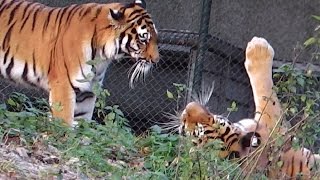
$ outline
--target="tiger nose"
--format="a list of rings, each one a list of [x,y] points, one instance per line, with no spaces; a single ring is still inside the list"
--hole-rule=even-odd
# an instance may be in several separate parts
[[[148,57],[148,61],[153,63],[157,63],[159,60],[159,53],[160,52],[156,51],[154,53],[149,55]]]
[[[147,49],[144,54],[144,55],[149,62],[152,63],[157,63],[159,60],[159,55],[160,57],[159,52],[158,45],[151,42],[147,48]]]

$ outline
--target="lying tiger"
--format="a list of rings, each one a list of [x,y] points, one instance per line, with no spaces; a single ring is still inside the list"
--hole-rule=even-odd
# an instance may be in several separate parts
[[[279,101],[276,94],[273,89],[272,70],[272,66],[274,53],[273,49],[266,40],[262,38],[254,37],[248,44],[246,50],[246,56],[245,67],[250,79],[251,86],[252,86],[256,111],[256,116],[252,119],[245,119],[235,123],[230,122],[225,117],[214,114],[208,111],[204,104],[196,102],[192,102],[187,105],[180,116],[180,133],[192,135],[197,137],[196,144],[200,146],[206,143],[211,139],[220,139],[223,143],[225,148],[220,151],[220,157],[239,158],[243,161],[255,162],[251,158],[259,158],[256,165],[258,169],[267,169],[267,174],[269,178],[294,178],[301,175],[303,179],[309,179],[312,175],[311,170],[320,160],[320,156],[305,148],[294,150],[291,146],[291,140],[289,137],[287,142],[276,155],[276,157],[271,162],[269,154],[272,147],[268,141],[270,140],[269,134],[280,133],[286,133],[286,128],[277,126],[281,117],[281,109]],[[282,161],[281,167],[272,166],[273,163]],[[246,166],[244,162],[242,167]]]

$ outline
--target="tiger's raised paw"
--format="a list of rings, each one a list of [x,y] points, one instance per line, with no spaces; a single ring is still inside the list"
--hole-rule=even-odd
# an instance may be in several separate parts
[[[253,39],[247,44],[246,53],[245,67],[249,76],[252,76],[258,74],[267,75],[272,73],[272,62],[273,64],[274,51],[270,44],[263,38],[257,37],[253,37]]]

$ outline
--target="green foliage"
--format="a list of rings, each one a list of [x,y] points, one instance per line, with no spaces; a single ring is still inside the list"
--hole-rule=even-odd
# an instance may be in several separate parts
[[[122,113],[117,106],[108,107],[111,113],[106,114],[106,119],[110,120],[105,125],[101,125],[94,122],[80,121],[77,128],[72,129],[66,126],[59,120],[52,120],[48,118],[48,114],[38,107],[33,105],[33,102],[43,102],[43,100],[30,101],[25,95],[14,93],[7,101],[7,105],[0,106],[0,137],[4,143],[10,143],[10,138],[15,137],[19,139],[18,143],[30,149],[34,148],[35,143],[39,143],[56,147],[61,153],[62,158],[61,162],[68,162],[73,159],[76,159],[76,162],[70,165],[80,169],[82,173],[91,178],[100,178],[109,176],[110,171],[112,175],[127,176],[133,175],[138,170],[132,171],[128,164],[113,164],[109,162],[111,160],[128,162],[135,157],[139,157],[135,145],[136,137],[132,134],[130,129],[125,125],[125,121]]]
[[[34,113],[37,115],[47,115],[47,113],[49,110],[49,103],[43,98],[31,98],[31,99],[25,95],[21,93],[13,92],[7,100],[6,99],[5,106],[8,111],[19,112],[25,111]]]
[[[106,112],[107,114],[106,110],[109,110],[110,108],[111,107],[107,106],[106,101],[107,97],[111,96],[110,95],[109,91],[106,89],[102,89],[102,88],[99,83],[94,83],[93,88],[93,92],[97,97],[97,99],[95,103],[95,107],[97,111],[96,115],[97,113],[98,118],[106,117],[107,116]]]
[[[2,105],[0,111],[0,135],[4,141],[7,137],[19,137],[23,145],[29,148],[33,148],[35,143],[39,143],[55,147],[60,151],[62,159],[59,163],[67,163],[77,169],[86,176],[90,178],[103,178],[120,179],[124,177],[132,179],[206,179],[213,176],[222,179],[231,173],[225,170],[230,167],[228,161],[223,161],[216,156],[222,145],[216,141],[209,144],[204,148],[195,148],[190,138],[181,137],[175,134],[161,134],[161,127],[154,126],[153,130],[145,137],[135,137],[127,126],[127,121],[122,112],[117,105],[109,106],[105,105],[105,100],[109,95],[108,91],[97,88],[94,89],[99,98],[96,104],[100,116],[104,119],[105,125],[98,124],[94,122],[80,121],[76,128],[72,129],[65,126],[58,120],[49,120],[47,111],[42,111],[49,109],[48,103],[42,99],[37,99],[31,100],[23,94],[14,93],[7,101],[6,105]],[[175,90],[174,97],[177,101],[182,97],[181,93],[185,90],[185,85],[175,84]],[[144,160],[141,166],[133,168],[129,165],[142,157]],[[38,106],[32,102],[38,102],[42,106]],[[116,163],[109,163],[113,159]]]
[[[198,180],[207,179],[240,179],[242,172],[237,164],[217,157],[222,145],[220,141],[213,141],[200,148],[194,146],[190,137],[182,137],[176,134],[161,134],[161,127],[155,126],[146,136],[136,137],[128,127],[128,122],[118,105],[106,105],[106,99],[111,95],[108,91],[100,88],[97,82],[93,89],[98,98],[96,104],[97,116],[104,121],[104,125],[94,122],[80,121],[77,127],[72,129],[65,126],[58,120],[49,118],[49,105],[45,99],[31,99],[22,94],[14,93],[5,103],[0,105],[0,137],[3,143],[8,143],[11,137],[18,137],[21,144],[30,149],[37,143],[55,147],[59,150],[62,159],[60,163],[69,164],[90,179],[194,179]],[[287,64],[276,70],[274,76],[277,81],[276,89],[284,107],[287,116],[292,125],[298,124],[299,128],[294,129],[296,137],[292,144],[294,148],[304,145],[313,147],[320,134],[319,112],[320,86],[319,78],[315,77],[313,72],[296,70],[293,65]],[[174,92],[167,90],[166,97],[177,102],[177,110],[180,101],[186,89],[186,85],[174,83]],[[286,138],[279,137],[274,145],[279,147],[286,143]],[[230,113],[237,110],[237,102],[232,102],[231,106],[227,109]],[[266,179],[262,174],[251,174],[253,179]],[[284,163],[280,161],[275,164],[279,167]],[[303,124],[299,121],[292,123],[295,119],[303,120]],[[309,40],[308,45],[312,44],[315,40]],[[136,163],[141,164],[137,166],[131,166]]]
[[[300,139],[299,141],[300,146],[306,145],[312,148],[315,144],[315,141],[320,138],[320,127],[319,120],[320,110],[319,112],[320,104],[320,80],[318,76],[313,74],[308,70],[302,71],[297,69],[291,64],[286,64],[275,70],[274,78],[275,78],[277,82],[276,84],[278,97],[280,98],[282,106],[286,113],[286,118],[292,125],[296,125],[294,129],[296,137]]]
[[[306,40],[304,43],[304,46],[310,48],[308,47],[313,47],[314,49],[313,54],[312,52],[312,57],[316,60],[320,60],[320,50],[319,52],[320,46],[320,16],[312,15],[313,19],[317,22],[317,26],[314,31],[314,35]]]
[[[135,137],[126,125],[126,121],[121,111],[118,106],[106,106],[105,110],[110,112],[104,114],[105,125],[98,124],[94,122],[80,121],[77,127],[72,129],[63,125],[61,121],[48,119],[48,113],[39,109],[40,107],[32,104],[39,101],[47,106],[41,109],[47,109],[48,105],[43,99],[32,101],[22,94],[14,93],[8,100],[6,105],[0,106],[0,132],[3,142],[8,143],[9,137],[19,137],[20,144],[30,149],[34,148],[37,143],[47,146],[52,146],[58,149],[61,155],[60,163],[68,164],[74,168],[79,170],[83,175],[89,178],[103,178],[120,179],[124,177],[131,179],[206,179],[213,176],[222,179],[230,174],[227,168],[231,167],[228,161],[224,161],[217,157],[217,152],[221,149],[221,144],[217,140],[209,144],[204,148],[196,148],[191,142],[190,138],[183,137],[173,134],[161,134],[160,127],[155,126],[151,132],[145,137]],[[130,164],[143,158],[144,160],[140,166],[132,168]],[[116,161],[111,164],[110,161]],[[234,173],[238,170],[232,170]],[[9,111],[14,110],[19,112]]]
[[[105,125],[99,125],[95,123],[89,123],[85,121],[81,121],[78,128],[68,132],[63,139],[53,137],[49,139],[50,143],[64,152],[65,159],[72,158],[77,158],[81,161],[75,166],[82,169],[85,174],[95,177],[97,175],[102,177],[106,176],[108,172],[112,172],[114,171],[119,172],[121,168],[115,167],[108,163],[108,159],[127,160],[126,157],[134,156],[135,152],[133,144],[135,139],[129,129],[123,127],[119,127],[117,123],[110,122]],[[124,169],[129,167],[123,167]],[[100,172],[97,174],[95,173]]]
[[[229,117],[229,115],[233,112],[237,112],[238,110],[237,103],[234,101],[232,101],[231,105],[228,109],[227,107],[228,114],[227,117]]]
[[[138,146],[148,150],[147,151],[145,157],[145,167],[149,169],[152,173],[148,174],[150,179],[196,179],[200,180],[215,177],[215,179],[224,179],[235,176],[239,170],[232,164],[226,160],[223,160],[218,157],[218,153],[221,148],[221,141],[214,141],[208,144],[203,148],[198,148],[194,146],[190,138],[191,137],[184,137],[173,134],[160,134],[161,130],[158,126],[154,126],[152,132],[138,141]]]
[[[174,159],[176,155],[176,146],[178,143],[178,137],[177,135],[167,134],[160,134],[160,132],[157,132],[153,131],[148,136],[141,138],[137,145],[146,151],[145,153],[147,153],[145,159],[145,167],[150,170],[156,172],[156,174],[150,174],[153,176],[158,176],[167,177],[166,174],[173,170],[168,169],[169,165]]]
[[[186,91],[187,87],[185,84],[173,83],[174,89],[175,87],[175,92],[170,92],[172,91],[167,90],[166,95],[168,99],[172,99],[172,100],[176,101],[176,110],[179,110],[179,105],[180,101],[183,97],[183,93]]]

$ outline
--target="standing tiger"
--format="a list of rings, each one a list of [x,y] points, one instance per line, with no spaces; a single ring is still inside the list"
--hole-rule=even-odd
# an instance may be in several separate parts
[[[49,92],[49,100],[53,117],[63,118],[65,123],[71,126],[75,118],[91,119],[93,112],[96,97],[92,90],[93,83],[97,83],[101,85],[107,68],[111,60],[119,58],[126,54],[132,57],[136,62],[130,80],[130,85],[150,70],[153,63],[157,62],[159,58],[157,39],[157,31],[151,18],[145,9],[147,4],[142,0],[138,0],[129,4],[114,3],[106,4],[99,4],[93,3],[56,8],[49,7],[42,4],[19,0],[0,0],[0,74],[5,77],[14,81],[39,87]],[[90,65],[89,61],[94,61],[96,65]]]
[[[250,164],[256,162],[252,159],[257,159],[257,169],[267,170],[268,177],[272,179],[310,179],[312,176],[312,168],[320,164],[320,155],[314,154],[309,150],[305,148],[296,149],[292,148],[291,142],[292,138],[288,138],[286,144],[273,154],[272,147],[272,143],[270,143],[269,134],[274,133],[282,135],[286,133],[286,128],[282,127],[278,128],[277,124],[281,117],[281,107],[276,94],[273,89],[272,69],[274,50],[265,39],[255,37],[247,44],[245,67],[249,77],[252,88],[256,110],[256,114],[254,118],[241,120],[235,123],[232,123],[222,116],[214,115],[204,106],[211,96],[213,89],[208,90],[204,89],[206,97],[198,97],[196,102],[190,102],[185,108],[180,116],[175,118],[180,123],[179,132],[197,137],[195,144],[200,146],[206,143],[211,139],[219,139],[223,142],[224,146],[219,155],[222,157],[240,158]],[[247,163],[241,163],[243,168],[247,167]],[[274,158],[269,158],[271,154]]]

